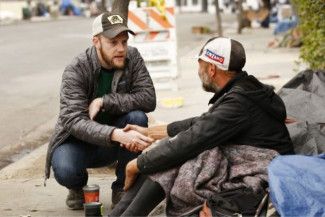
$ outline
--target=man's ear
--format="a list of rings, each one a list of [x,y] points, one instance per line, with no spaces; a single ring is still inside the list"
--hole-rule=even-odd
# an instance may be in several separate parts
[[[92,39],[93,45],[98,49],[100,49],[100,45],[101,47],[99,36],[94,36]]]
[[[209,63],[208,68],[208,73],[211,78],[215,77],[217,69],[215,65],[211,63]]]

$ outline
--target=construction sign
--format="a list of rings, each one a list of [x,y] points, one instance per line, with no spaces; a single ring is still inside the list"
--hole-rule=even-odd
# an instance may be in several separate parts
[[[154,81],[155,85],[158,89],[162,89],[169,88],[173,89],[177,88],[173,82],[173,80],[177,75],[177,55],[176,32],[175,14],[174,5],[172,0],[150,0],[146,1],[142,1],[140,5],[136,2],[130,2],[128,17],[128,27],[137,34],[133,38],[131,35],[129,42],[131,46],[135,46],[140,52],[144,59],[149,72]]]

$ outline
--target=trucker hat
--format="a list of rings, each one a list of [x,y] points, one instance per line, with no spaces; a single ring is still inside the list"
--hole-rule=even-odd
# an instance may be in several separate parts
[[[245,51],[241,43],[235,40],[229,38],[221,37],[214,37],[207,41],[201,50],[199,54],[198,58],[204,61],[215,65],[219,68],[223,70],[232,71],[241,71],[245,64],[246,58]]]
[[[134,35],[136,34],[133,31],[128,28],[127,24],[127,20],[121,13],[115,12],[104,12],[95,18],[95,19],[92,26],[92,36],[95,36],[101,33],[106,37],[110,39],[114,38],[116,36],[122,32],[126,31]]]

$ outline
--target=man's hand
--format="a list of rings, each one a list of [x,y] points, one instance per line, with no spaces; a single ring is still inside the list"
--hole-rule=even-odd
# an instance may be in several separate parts
[[[139,172],[139,170],[137,164],[137,159],[134,159],[127,164],[126,168],[125,177],[126,175],[124,186],[124,191],[127,191],[134,183],[136,179]]]
[[[89,116],[91,120],[93,120],[95,116],[96,116],[103,106],[103,99],[101,98],[97,98],[93,100],[89,106]]]
[[[162,125],[152,126],[148,128],[142,127],[135,125],[128,124],[123,130],[126,132],[130,130],[134,130],[142,134],[155,140],[159,140],[168,136],[167,129],[167,125]]]
[[[127,124],[123,129],[124,132],[126,132],[130,130],[133,130],[138,132],[145,136],[148,136],[148,128],[143,127],[136,125]]]
[[[154,142],[154,140],[148,137],[147,137],[136,131],[132,130],[126,131],[128,132],[123,131],[123,129],[116,129],[112,132],[111,139],[111,140],[115,141],[120,142],[122,147],[124,147],[129,150],[134,152],[138,152],[143,150],[149,146]]]
[[[199,213],[199,217],[212,217],[212,213],[210,208],[207,206],[207,202],[205,201],[201,210]]]
[[[299,122],[295,119],[290,117],[287,117],[285,120],[285,124],[291,124],[297,122]]]

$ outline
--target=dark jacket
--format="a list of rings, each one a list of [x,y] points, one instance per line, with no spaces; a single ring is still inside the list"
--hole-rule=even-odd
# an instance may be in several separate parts
[[[89,47],[86,51],[75,58],[70,65],[66,67],[62,77],[62,81],[60,95],[60,112],[57,124],[53,135],[49,142],[46,160],[45,177],[49,179],[51,163],[51,159],[54,149],[64,142],[65,139],[70,135],[92,144],[106,146],[112,145],[110,138],[114,127],[100,124],[89,119],[88,108],[90,104],[95,97],[98,80],[101,68],[96,51],[95,47]],[[114,74],[112,82],[111,93],[103,96],[103,108],[112,115],[119,115],[127,113],[133,110],[141,110],[145,112],[150,112],[154,110],[156,106],[156,97],[153,83],[142,58],[137,49],[132,47],[128,47],[126,65],[123,70],[116,70]]]
[[[284,104],[278,95],[269,87],[260,83],[254,76],[248,76],[246,72],[242,72],[233,79],[217,94],[210,100],[211,106],[209,111],[198,117],[188,119],[172,123],[167,126],[167,131],[170,138],[163,139],[158,146],[142,154],[138,158],[138,167],[142,173],[152,173],[167,169],[179,165],[205,151],[219,145],[235,144],[248,145],[275,150],[282,154],[286,154],[293,153],[293,146],[287,129],[285,125],[286,112]]]

